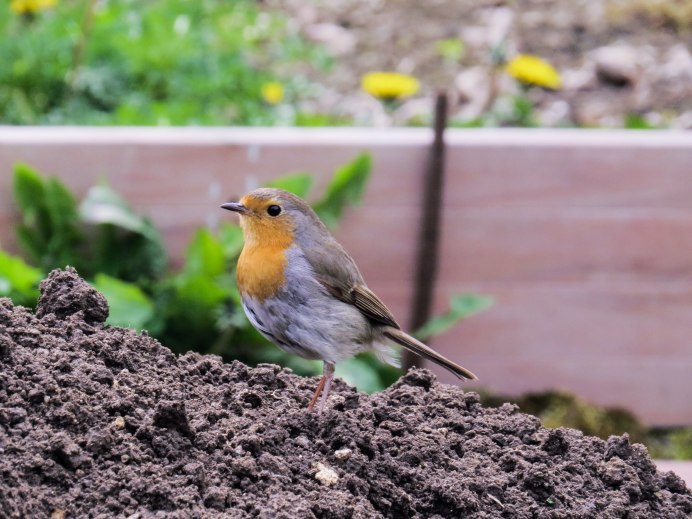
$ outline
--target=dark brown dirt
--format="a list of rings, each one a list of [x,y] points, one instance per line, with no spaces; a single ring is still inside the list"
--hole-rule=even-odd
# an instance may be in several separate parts
[[[191,353],[178,357],[147,335],[102,324],[107,313],[102,296],[85,285],[74,271],[55,271],[41,285],[42,295],[37,315],[0,298],[0,507],[2,517],[237,517],[288,518],[459,517],[486,518],[573,517],[684,518],[692,515],[692,494],[675,474],[657,472],[643,445],[630,445],[627,437],[611,437],[607,442],[567,429],[545,430],[535,418],[521,413],[511,404],[494,410],[482,407],[476,393],[464,393],[461,388],[438,384],[427,370],[414,370],[386,391],[369,397],[337,382],[330,408],[320,417],[304,409],[316,382],[269,364],[252,369],[239,363],[223,364],[218,358]]]

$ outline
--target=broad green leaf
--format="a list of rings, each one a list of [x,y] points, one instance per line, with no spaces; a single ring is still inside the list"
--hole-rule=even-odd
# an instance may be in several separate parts
[[[91,187],[80,205],[79,212],[83,221],[92,224],[110,224],[122,228],[131,232],[141,234],[152,239],[161,240],[157,232],[148,220],[135,212],[124,199],[106,184]]]
[[[137,285],[114,278],[104,274],[97,274],[92,285],[107,298],[109,309],[109,316],[106,323],[116,326],[132,328],[138,330],[143,329],[147,322],[154,316],[154,303]]]
[[[358,356],[342,361],[336,365],[335,375],[345,381],[349,384],[355,386],[359,391],[363,391],[369,393],[373,393],[384,389],[381,379],[373,362],[369,361],[365,358]]]
[[[41,271],[25,263],[21,258],[9,255],[0,249],[0,297],[12,297],[16,304],[32,304],[39,298],[38,285],[43,275]]]
[[[228,276],[224,277],[212,277],[202,274],[187,275],[177,278],[176,289],[176,296],[177,300],[174,304],[179,305],[181,310],[189,314],[202,310],[207,311],[217,308],[225,299],[229,297],[229,293],[231,284]]]
[[[45,247],[45,242],[35,233],[25,225],[21,224],[18,224],[15,230],[18,243],[26,256],[36,263],[42,263],[42,258]]]
[[[672,452],[674,459],[681,460],[692,460],[692,427],[684,427],[671,433],[669,441],[670,445],[670,452]]]
[[[367,153],[362,153],[351,162],[336,171],[322,199],[312,207],[328,227],[332,228],[336,226],[346,207],[350,204],[358,204],[361,200],[371,172],[372,162],[371,155]]]
[[[93,226],[90,230],[93,236],[90,242],[91,251],[89,269],[92,273],[101,272],[128,281],[142,281],[158,279],[165,270],[167,263],[167,256],[160,233],[154,226],[149,219],[136,213],[125,200],[106,184],[101,184],[90,189],[81,204],[79,211],[82,221]]]
[[[188,276],[202,276],[213,277],[224,273],[226,264],[222,243],[207,229],[199,229],[193,238],[186,251],[186,259],[184,267],[184,274]]]
[[[77,248],[80,241],[80,231],[78,225],[78,215],[75,199],[67,188],[57,178],[53,177],[45,180],[45,197],[46,219],[47,250],[44,257],[44,265],[48,268],[54,266],[63,267],[69,264],[82,268],[81,255]]]
[[[14,198],[21,212],[21,222],[16,226],[15,230],[20,245],[28,256],[35,261],[41,263],[46,255],[47,242],[51,234],[48,227],[49,221],[45,204],[45,182],[38,172],[25,163],[19,163],[14,166],[13,187]]]
[[[235,259],[240,253],[243,246],[243,237],[242,230],[239,226],[224,222],[221,225],[219,229],[218,238],[222,246],[225,258]]]
[[[38,172],[25,163],[18,163],[14,165],[13,186],[14,198],[23,214],[31,213],[35,213],[37,201],[43,200],[45,191],[43,178],[38,173]]]
[[[224,318],[232,286],[230,275],[224,275],[211,277],[204,274],[194,274],[182,273],[169,280],[170,285],[159,297],[158,311],[163,321],[164,328],[160,337],[166,345],[177,351],[185,351],[191,348],[200,351],[216,351],[215,344],[220,341],[225,342],[221,335]]]
[[[78,225],[75,199],[67,188],[56,178],[44,180],[37,171],[24,164],[16,164],[13,180],[14,194],[22,213],[22,219],[16,228],[19,243],[32,260],[47,269],[72,265],[82,268],[82,256],[78,249],[81,242],[81,235]]]
[[[304,199],[308,194],[313,184],[314,180],[311,175],[304,173],[297,173],[295,174],[288,175],[275,179],[265,185],[268,187],[279,188],[290,192]]]
[[[53,229],[68,233],[73,232],[78,216],[76,200],[70,191],[56,177],[52,177],[45,180],[45,201],[46,207]]]
[[[110,224],[95,225],[91,230],[92,238],[89,242],[88,255],[88,271],[93,275],[99,272],[127,281],[145,284],[160,279],[167,267],[167,254],[162,242],[156,239],[151,239],[150,236],[159,236],[155,228],[149,236],[131,232]]]
[[[433,317],[418,330],[415,332],[415,336],[424,341],[432,337],[440,334],[446,331],[452,327],[459,321],[488,308],[492,305],[493,301],[490,297],[473,294],[457,294],[450,297],[450,310],[445,314]]]

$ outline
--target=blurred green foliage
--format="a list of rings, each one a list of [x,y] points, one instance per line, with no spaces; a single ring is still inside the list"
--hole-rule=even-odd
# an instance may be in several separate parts
[[[374,121],[359,110],[341,110],[320,101],[335,94],[316,79],[330,74],[334,60],[326,48],[303,37],[285,13],[253,0],[205,0],[197,2],[182,0],[61,0],[30,13],[14,13],[9,0],[0,3],[0,124],[157,125],[248,125],[341,126]],[[515,94],[498,87],[503,64],[511,60],[505,41],[492,48],[484,61],[493,65],[486,70],[490,83],[487,104],[475,116],[452,115],[450,127],[533,127],[541,125],[532,92],[540,88],[541,82],[523,83]],[[455,37],[438,39],[432,43],[439,67],[456,76],[466,64],[467,43]],[[692,10],[669,7],[662,9],[625,9],[626,13],[640,15],[680,29]],[[429,112],[408,109],[390,120],[408,126],[430,125],[433,103]],[[647,128],[665,126],[665,121],[655,124],[636,114],[628,114],[622,124],[626,128]],[[278,84],[282,93],[271,100],[262,97],[263,85]],[[402,104],[381,100],[389,115]],[[577,123],[567,115],[556,125],[569,127]],[[339,92],[340,96],[349,97],[349,92]]]
[[[72,252],[78,249],[82,236],[78,226],[78,214],[75,201],[72,195],[59,180],[52,178],[45,180],[35,171],[26,164],[18,164],[15,168],[14,185],[14,198],[20,210],[21,220],[16,229],[17,239],[30,260],[45,270],[56,264],[66,264],[75,259],[79,259],[81,268],[81,256],[77,256]]]
[[[38,285],[44,274],[40,269],[31,266],[24,262],[21,258],[12,256],[0,250],[0,297],[10,297],[17,304],[25,306],[34,306],[39,296]]]
[[[320,47],[306,42],[291,29],[280,14],[271,12],[250,0],[207,0],[196,2],[181,0],[152,0],[144,3],[127,0],[62,0],[53,8],[24,16],[11,12],[8,1],[0,4],[0,97],[0,122],[8,124],[223,125],[269,125],[279,122],[292,123],[297,114],[277,106],[269,106],[261,97],[262,84],[279,79],[288,97],[298,91],[305,95],[312,86],[304,75],[287,72],[290,65],[297,62],[326,72],[331,60]]]
[[[108,323],[114,326],[128,327],[139,330],[143,329],[154,317],[154,305],[148,295],[137,285],[115,278],[103,273],[97,273],[92,281],[92,285],[105,296],[109,304],[109,314]]]
[[[264,362],[280,363],[301,374],[317,374],[322,370],[321,362],[307,360],[284,352],[267,342],[250,324],[243,312],[235,282],[235,267],[243,242],[241,229],[227,219],[215,233],[205,228],[198,229],[187,247],[182,268],[170,272],[161,236],[150,220],[139,215],[106,184],[92,186],[80,204],[57,178],[45,178],[26,164],[18,164],[15,168],[13,187],[21,218],[16,230],[22,248],[35,268],[20,259],[0,252],[0,294],[12,297],[15,302],[30,306],[36,303],[38,282],[51,269],[72,265],[108,299],[110,309],[109,324],[146,330],[178,353],[191,350],[222,355],[226,360],[238,359],[252,365]],[[373,166],[369,154],[361,154],[351,162],[337,169],[322,196],[313,203],[316,213],[332,229],[338,224],[348,207],[360,203]],[[380,390],[394,382],[400,374],[398,369],[381,363],[368,353],[340,364],[336,373],[361,389],[370,392]],[[442,332],[460,320],[489,305],[488,299],[471,294],[452,297],[450,312],[431,321],[422,331],[426,338]],[[296,173],[273,180],[269,185],[286,189],[302,197],[310,197],[314,178],[307,173]]]
[[[13,12],[8,1],[0,5],[0,124],[153,125],[248,125],[341,126],[354,124],[353,116],[335,110],[321,112],[319,100],[325,88],[309,78],[329,74],[334,60],[324,47],[303,38],[283,13],[252,0],[207,0],[196,2],[181,0],[150,0],[142,3],[131,0],[60,0],[55,6],[24,15]],[[451,120],[451,126],[536,126],[533,102],[523,93],[495,104],[495,92],[485,112],[472,121]],[[456,37],[435,41],[435,51],[443,60],[442,66],[456,68],[465,54],[465,43]],[[280,84],[282,99],[270,103],[262,97],[263,85]],[[402,122],[407,125],[429,125],[431,114],[413,116]],[[383,101],[389,110],[399,105]]]
[[[446,331],[456,324],[459,320],[467,318],[490,307],[493,303],[492,298],[474,294],[455,294],[450,297],[449,307],[450,306],[448,313],[433,317],[419,329],[415,333],[416,337],[423,341],[427,340]]]
[[[13,182],[14,197],[20,211],[20,221],[16,228],[18,242],[30,261],[45,272],[58,265],[71,265],[90,277],[100,273],[128,281],[148,282],[160,276],[166,268],[166,254],[160,235],[148,219],[137,216],[126,203],[106,185],[92,187],[79,207],[75,198],[57,178],[44,178],[27,164],[16,164]]]
[[[625,129],[642,130],[648,130],[657,129],[658,127],[650,122],[643,116],[639,114],[634,113],[630,113],[625,115],[623,124]]]
[[[437,54],[450,61],[456,63],[460,61],[464,54],[465,50],[465,44],[460,38],[447,38],[445,39],[437,40],[435,43],[435,47]]]

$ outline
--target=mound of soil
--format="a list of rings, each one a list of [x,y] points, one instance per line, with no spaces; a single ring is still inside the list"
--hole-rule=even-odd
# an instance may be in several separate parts
[[[219,358],[191,353],[178,356],[145,334],[104,325],[108,309],[104,298],[70,270],[53,272],[41,285],[42,294],[36,314],[0,298],[0,507],[3,517],[239,517],[363,518],[384,517],[650,517],[683,518],[692,515],[692,495],[677,475],[657,472],[643,445],[630,445],[627,436],[610,438],[607,442],[567,429],[544,429],[537,419],[510,405],[495,409],[483,408],[476,393],[464,393],[461,388],[438,384],[427,370],[413,370],[387,391],[368,397],[337,381],[328,409],[321,417],[305,409],[316,382],[269,364],[252,369],[239,363],[223,364]]]

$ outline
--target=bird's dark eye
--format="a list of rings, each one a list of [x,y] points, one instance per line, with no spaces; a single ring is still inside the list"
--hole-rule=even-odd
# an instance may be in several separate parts
[[[271,205],[267,208],[267,212],[270,216],[275,217],[279,215],[282,211],[281,207],[277,205]]]

